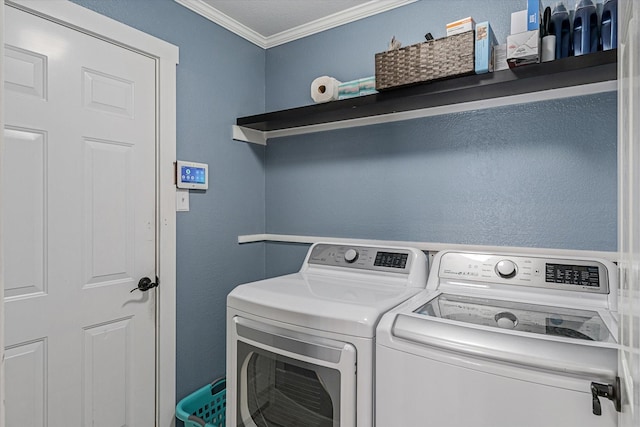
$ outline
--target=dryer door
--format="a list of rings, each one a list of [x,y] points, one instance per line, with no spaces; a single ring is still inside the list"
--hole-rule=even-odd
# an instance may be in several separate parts
[[[227,412],[235,411],[236,426],[251,427],[271,427],[303,425],[307,427],[351,427],[356,425],[356,348],[351,344],[291,331],[236,316],[233,320],[235,333],[236,396],[234,400],[237,404],[236,408],[227,408]]]

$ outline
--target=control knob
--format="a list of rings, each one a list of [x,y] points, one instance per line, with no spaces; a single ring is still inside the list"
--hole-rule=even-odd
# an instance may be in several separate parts
[[[350,248],[345,253],[344,258],[347,263],[351,263],[355,262],[358,258],[359,254],[358,254],[357,250]]]
[[[500,277],[505,278],[511,278],[515,276],[517,271],[517,266],[513,261],[507,260],[502,260],[497,263],[495,268],[496,272]]]

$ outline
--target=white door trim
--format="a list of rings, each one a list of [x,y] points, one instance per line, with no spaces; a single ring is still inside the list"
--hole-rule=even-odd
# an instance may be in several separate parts
[[[5,400],[4,385],[4,324],[4,304],[1,302],[4,301],[4,283],[3,279],[4,275],[0,273],[0,326],[0,354],[0,427],[5,427],[5,409],[4,404]],[[0,101],[0,169],[2,160],[4,157],[4,131],[4,102]],[[4,31],[0,31],[0,58],[4,58]],[[0,271],[4,271],[3,260],[1,234],[0,237]],[[5,29],[4,20],[4,7],[0,7],[0,25]],[[4,67],[0,67],[0,82],[4,82]],[[0,84],[0,100],[4,99],[3,89],[5,84]],[[2,184],[0,181],[0,203],[2,199]],[[0,214],[0,230],[2,227],[2,217]]]
[[[34,0],[7,0],[6,3],[80,31],[136,51],[156,60],[157,85],[156,128],[158,137],[156,174],[158,200],[156,208],[157,216],[157,272],[160,282],[156,311],[157,326],[156,401],[156,426],[171,426],[175,424],[175,416],[176,302],[176,224],[174,170],[173,163],[176,158],[176,68],[179,52],[177,47],[147,34],[68,1]],[[0,331],[0,360],[4,361],[2,338],[4,333]],[[4,376],[0,374],[0,397],[3,397]],[[0,427],[4,426],[4,408],[0,407]],[[4,34],[0,34],[0,50],[4,45]],[[4,99],[3,92],[4,85],[0,85],[0,99]],[[0,18],[5,15],[3,9]]]
[[[640,425],[640,391],[637,385],[640,380],[640,345],[637,337],[640,332],[636,320],[640,315],[640,212],[637,204],[640,194],[638,158],[640,158],[640,144],[638,112],[640,105],[638,90],[640,83],[640,45],[637,34],[640,27],[640,3],[633,0],[621,0],[618,4],[618,179],[618,247],[620,255],[620,281],[618,302],[619,324],[619,372],[622,390],[622,411],[618,419],[618,427],[630,427]]]

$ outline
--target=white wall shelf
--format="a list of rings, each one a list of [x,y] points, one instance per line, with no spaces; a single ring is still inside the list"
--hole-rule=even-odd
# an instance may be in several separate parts
[[[244,244],[262,242],[272,242],[304,244],[311,244],[319,242],[330,243],[342,243],[381,246],[403,246],[414,247],[423,251],[433,253],[445,250],[476,251],[483,252],[509,252],[532,256],[539,255],[564,257],[569,256],[588,257],[600,258],[614,262],[618,261],[619,256],[618,252],[577,250],[567,249],[493,246],[429,242],[356,239],[333,237],[312,236],[277,234],[238,235],[238,244]]]
[[[608,92],[617,90],[617,50],[612,50],[575,57],[565,58],[550,62],[525,66],[514,69],[437,81],[390,90],[371,95],[238,118],[233,128],[233,138],[240,141],[262,144],[266,144],[269,138],[303,134],[382,123],[399,121],[450,113]]]

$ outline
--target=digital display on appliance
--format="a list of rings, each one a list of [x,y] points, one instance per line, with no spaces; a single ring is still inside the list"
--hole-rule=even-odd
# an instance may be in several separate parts
[[[206,176],[204,168],[185,166],[181,166],[181,181],[185,183],[189,183],[204,184],[206,181]]]
[[[377,266],[395,268],[404,269],[406,265],[408,258],[408,254],[404,253],[381,252],[377,252],[376,257],[374,262],[374,266]]]
[[[599,277],[599,270],[597,266],[587,266],[556,264],[546,264],[545,279],[546,283],[555,283],[581,286],[598,287],[600,282]]]

